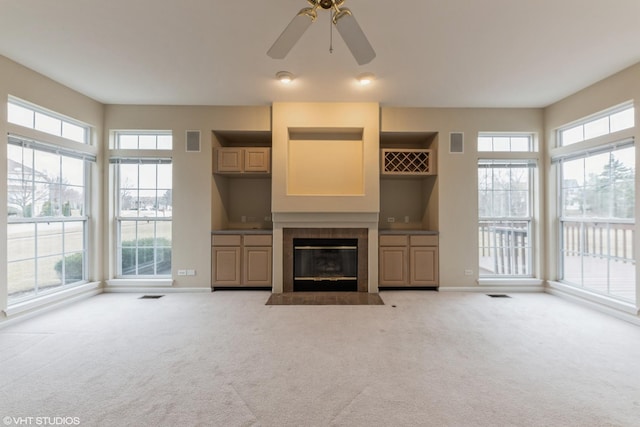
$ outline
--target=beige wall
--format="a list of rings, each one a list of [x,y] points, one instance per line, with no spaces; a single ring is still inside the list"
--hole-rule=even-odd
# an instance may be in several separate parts
[[[211,286],[211,244],[210,233],[212,228],[221,228],[228,214],[224,209],[228,205],[223,202],[233,188],[226,188],[224,183],[214,182],[212,176],[213,146],[215,142],[212,134],[213,130],[270,131],[270,107],[215,107],[110,105],[105,108],[105,133],[114,130],[135,129],[171,130],[173,134],[173,150],[171,154],[173,167],[173,235],[172,266],[174,273],[174,286],[194,288],[200,287],[207,288]],[[201,152],[186,152],[186,130],[199,130],[201,134]],[[177,269],[196,269],[196,276],[176,276]],[[113,279],[115,272],[115,265],[111,264],[108,277]],[[113,225],[107,232],[114,236]]]
[[[478,272],[478,247],[477,164],[479,157],[476,146],[478,132],[532,132],[539,136],[543,135],[543,115],[541,109],[469,109],[397,108],[383,107],[381,111],[381,132],[438,132],[437,161],[438,186],[437,184],[438,227],[440,234],[440,285],[448,287],[470,287],[477,286]],[[449,154],[449,136],[450,132],[464,132],[464,154]],[[470,277],[463,274],[466,269],[474,271]],[[536,218],[539,227],[541,222],[539,213]],[[538,259],[537,266],[541,266]],[[540,205],[535,208],[539,211]]]

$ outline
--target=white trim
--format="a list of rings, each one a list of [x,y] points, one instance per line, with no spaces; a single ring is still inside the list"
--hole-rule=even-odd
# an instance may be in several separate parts
[[[106,281],[106,288],[115,287],[139,287],[143,288],[150,287],[160,287],[158,288],[173,287],[174,280],[170,278],[147,278],[149,279],[141,278],[119,278],[117,279],[110,279]]]
[[[555,295],[582,301],[591,306],[595,307],[599,306],[608,310],[614,309],[617,312],[627,313],[636,316],[640,315],[640,310],[632,303],[619,300],[600,294],[596,293],[559,282],[553,281],[547,281],[547,285],[546,292]]]
[[[527,286],[506,284],[499,286],[481,286],[467,287],[445,286],[447,287],[440,286],[437,291],[446,292],[466,292],[489,293],[541,293],[545,291],[545,287],[541,284],[538,286],[531,285]]]
[[[509,278],[489,277],[479,278],[476,282],[481,286],[524,286],[530,286],[543,287],[543,282],[541,279],[531,278],[523,278],[513,277]]]
[[[556,282],[553,287],[549,286],[546,291],[548,293],[552,295],[572,302],[585,307],[619,319],[640,326],[640,317],[636,314],[628,313],[599,302],[592,301],[583,297],[567,292],[556,287]]]
[[[94,296],[103,292],[100,282],[91,282],[85,284],[66,289],[47,295],[19,302],[10,306],[3,310],[7,318],[18,316],[20,320],[32,317],[36,315],[67,304]],[[0,321],[0,327],[5,326],[10,320]]]
[[[160,293],[164,294],[171,293],[211,293],[212,291],[211,287],[166,287],[144,286],[109,286],[109,285],[102,290],[106,293],[133,293],[156,294]]]

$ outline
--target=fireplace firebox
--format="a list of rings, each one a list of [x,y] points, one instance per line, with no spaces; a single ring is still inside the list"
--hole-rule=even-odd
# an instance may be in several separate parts
[[[294,272],[294,291],[358,291],[358,240],[346,238],[297,238],[292,240],[294,245],[294,258],[293,262]]]
[[[368,292],[368,228],[291,228],[285,227],[283,231],[283,258],[282,262],[283,274],[283,292],[305,291],[307,289],[311,291],[354,291],[354,283],[347,284],[339,281],[337,272],[332,270],[333,280],[328,278],[317,280],[303,280],[293,281],[296,274],[294,264],[296,259],[294,246],[316,246],[320,242],[322,246],[354,246],[354,241],[357,248],[355,252],[357,261],[349,264],[358,273],[352,274],[347,271],[342,271],[339,277],[357,277],[355,292]],[[311,273],[311,277],[320,277],[316,272]],[[353,255],[354,251],[350,249],[347,253]],[[331,270],[336,268],[327,263]],[[327,248],[322,248],[328,253]],[[301,273],[298,277],[304,277]],[[329,260],[325,259],[325,263]]]

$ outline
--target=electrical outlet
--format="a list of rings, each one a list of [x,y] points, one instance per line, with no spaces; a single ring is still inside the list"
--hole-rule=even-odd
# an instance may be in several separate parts
[[[192,269],[188,269],[187,271],[186,269],[186,275],[189,276],[195,276],[196,274],[196,270]]]
[[[410,216],[405,216],[404,218],[404,222],[407,223],[409,223],[410,218],[408,217]]]
[[[395,222],[395,218],[393,217],[388,217],[387,220],[388,223],[393,223]]]
[[[187,275],[187,271],[183,269],[181,269],[177,271],[178,276],[185,276]]]
[[[467,276],[472,276],[473,274],[473,270],[471,269],[465,269],[464,271],[464,275]]]
[[[243,215],[242,217],[241,215],[241,221],[242,223],[246,223],[247,221],[247,217]]]

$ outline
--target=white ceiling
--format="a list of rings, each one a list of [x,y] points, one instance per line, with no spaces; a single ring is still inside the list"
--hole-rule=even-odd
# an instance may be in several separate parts
[[[321,8],[318,19],[284,60],[273,60],[265,53],[299,9],[308,6],[306,0],[0,0],[0,54],[104,103],[194,105],[267,105],[275,101],[376,101],[385,106],[429,107],[543,107],[640,61],[640,0],[346,0],[344,7],[350,8],[378,55],[368,65],[358,66],[337,32],[333,31],[334,53],[329,53],[330,29],[329,14]],[[378,76],[374,85],[364,88],[356,86],[354,77],[365,70]],[[273,79],[278,70],[288,70],[298,77],[286,88]]]

